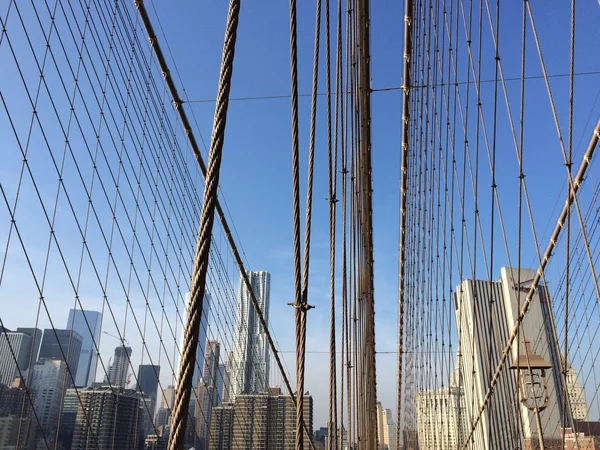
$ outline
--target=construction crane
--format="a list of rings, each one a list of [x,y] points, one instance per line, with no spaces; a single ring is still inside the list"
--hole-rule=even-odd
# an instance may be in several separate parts
[[[125,338],[124,337],[122,338],[118,336],[112,334],[105,331],[103,333],[116,339],[120,340],[123,346],[129,346],[129,341]]]

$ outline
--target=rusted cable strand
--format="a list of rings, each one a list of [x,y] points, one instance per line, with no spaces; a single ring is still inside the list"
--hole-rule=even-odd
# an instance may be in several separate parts
[[[564,206],[560,214],[535,276],[530,287],[514,327],[510,335],[485,396],[474,421],[469,434],[462,447],[463,450],[467,447],[469,441],[472,437],[496,385],[503,367],[510,352],[515,339],[527,312],[538,284],[542,278],[546,265],[551,257],[563,227],[568,216],[576,195],[584,179],[585,174],[590,164],[600,136],[600,119],[595,128],[591,139],[571,188]]]
[[[173,412],[172,430],[170,434],[169,450],[178,450],[183,448],[192,384],[192,379],[199,336],[199,329],[202,312],[212,233],[216,203],[227,115],[229,91],[230,91],[240,6],[240,0],[230,0],[225,36],[218,91],[207,171],[205,178],[205,185],[195,258],[190,289],[190,300],[184,337],[183,349]]]
[[[182,107],[183,102],[179,96],[153,27],[144,4],[144,0],[135,0],[134,2],[146,31],[160,68],[172,98],[195,158],[205,179],[207,170],[198,144],[185,111]],[[282,362],[257,299],[253,290],[242,259],[227,221],[226,215],[217,198],[216,201],[216,211],[222,226],[225,235],[245,285],[247,289],[261,325],[265,331],[270,347],[287,389],[296,406],[296,397],[283,366]],[[308,427],[304,423],[304,430],[311,443],[311,448],[315,449]]]
[[[411,57],[412,53],[412,29],[411,25],[413,4],[412,0],[405,0],[404,39],[403,94],[403,102],[401,154],[400,231],[399,254],[399,288],[398,305],[399,309],[398,328],[397,401],[396,448],[400,449],[401,439],[401,426],[400,415],[402,404],[402,393],[403,361],[402,354],[404,346],[403,336],[404,332],[405,274],[406,252],[406,219],[408,176],[409,142],[410,114]]]

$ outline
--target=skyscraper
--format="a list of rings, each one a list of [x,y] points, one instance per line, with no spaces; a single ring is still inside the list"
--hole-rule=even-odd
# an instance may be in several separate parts
[[[459,355],[458,362],[461,380],[464,387],[467,421],[474,419],[487,391],[495,367],[519,315],[517,294],[522,305],[535,274],[534,270],[501,268],[501,279],[497,281],[465,280],[457,288],[455,295],[455,314],[459,338]],[[518,358],[516,341],[509,359],[500,375],[492,397],[473,436],[475,447],[483,450],[513,448],[520,443],[515,442],[517,422],[521,421],[519,428],[526,441],[537,440],[538,433],[534,413],[521,404],[515,395],[517,388],[515,373],[507,368]],[[548,295],[545,286],[539,284],[521,327],[520,338],[520,353],[524,353],[523,341],[530,340],[532,353],[539,355],[552,364],[552,369],[545,372],[551,404],[558,404],[560,408],[547,408],[543,414],[543,432],[546,440],[559,439],[561,427],[560,407],[563,388],[560,376],[560,363],[557,351],[558,347],[552,333],[547,301]]]
[[[19,368],[22,374],[28,366],[30,358],[32,346],[32,339],[28,334],[17,332],[2,332],[0,335],[0,383],[10,387],[14,379],[19,373]]]
[[[146,394],[156,397],[157,391],[160,372],[160,366],[156,365],[140,365],[138,369],[138,380],[137,378],[138,390],[139,390]]]
[[[132,348],[130,347],[121,346],[115,348],[113,359],[108,371],[108,382],[114,387],[121,387],[125,388],[128,382],[128,377],[127,377],[129,366],[129,362],[132,352]]]
[[[585,396],[585,391],[579,382],[577,373],[570,363],[566,361],[566,368],[567,372],[566,379],[566,387],[573,420],[578,421],[588,421],[588,407]],[[564,358],[562,358],[564,364]]]
[[[30,354],[30,358],[29,362],[33,365],[37,361],[41,343],[42,337],[42,330],[35,328],[25,328],[19,327],[16,331],[29,335],[32,339],[32,345]],[[28,365],[25,368],[26,371],[29,368]]]
[[[96,388],[79,389],[81,404],[78,409],[75,428],[72,443],[72,450],[87,450],[92,448],[103,450],[129,450],[138,448],[142,423],[139,416],[140,411],[139,404],[139,398],[136,392],[132,390],[125,390],[119,387],[104,386]]]
[[[220,343],[215,340],[210,340],[207,344],[206,349],[204,367],[204,371],[203,375],[204,383],[208,386],[217,387],[218,375],[219,364],[220,356]]]
[[[219,364],[217,371],[217,377],[216,390],[217,388],[216,399],[217,405],[221,405],[224,401],[225,386],[226,368],[225,364]]]
[[[268,387],[269,367],[269,349],[266,333],[259,320],[249,292],[246,287],[242,277],[240,277],[238,293],[237,319],[231,371],[230,390],[229,401],[233,401],[238,394],[243,394],[266,392]],[[256,272],[248,271],[247,273],[254,293],[265,320],[268,322],[268,316],[270,300],[270,274],[264,271]]]
[[[209,321],[211,297],[208,291],[205,291],[203,305],[203,310],[200,324],[199,337],[196,352],[196,360],[193,373],[192,382],[192,387],[195,387],[201,379],[204,368],[204,359]],[[186,309],[184,312],[183,318],[184,322],[181,334],[179,345],[180,352],[183,351],[184,336],[187,317],[187,310],[190,299],[190,294],[188,293],[185,300]],[[179,367],[176,373],[179,374]]]
[[[66,364],[61,359],[48,359],[42,358],[33,365],[30,378],[29,389],[35,392],[35,411],[45,434],[51,436],[55,436],[59,421],[62,403],[65,391],[65,386]]]
[[[71,372],[71,376],[67,375],[67,387],[74,386],[73,379],[76,379],[82,344],[82,336],[74,330],[68,329],[45,329],[42,340],[38,358],[59,359],[67,363],[67,365]]]
[[[381,403],[377,402],[377,422],[378,430],[379,450],[396,450],[395,433],[396,429],[393,421],[391,409],[384,409]]]
[[[100,312],[84,310],[72,309],[69,312],[66,328],[75,330],[82,338],[81,350],[75,383],[76,386],[91,386],[95,379],[95,373],[97,360],[98,356],[94,342],[98,345],[100,338],[100,334],[102,319],[102,315]]]
[[[453,450],[460,447],[466,437],[467,418],[465,412],[465,403],[463,389],[454,385],[446,388],[418,392],[416,400],[417,406],[417,417],[418,439],[420,450]]]

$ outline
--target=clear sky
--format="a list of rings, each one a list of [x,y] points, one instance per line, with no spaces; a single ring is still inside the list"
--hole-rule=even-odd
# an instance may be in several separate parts
[[[272,274],[270,321],[282,351],[294,351],[294,314],[289,304],[293,299],[290,108],[289,98],[231,101],[221,171],[221,188],[251,270],[266,270]],[[372,94],[372,109],[376,326],[376,345],[379,352],[395,352],[397,339],[398,242],[401,91],[403,13],[401,1],[382,0],[371,3],[372,88],[396,88]],[[185,104],[199,139],[208,144],[210,138],[218,76],[227,7],[226,0],[207,2],[146,2],[178,88],[188,100],[210,100]],[[289,12],[287,2],[242,2],[231,98],[287,95],[289,91]],[[527,80],[525,169],[540,244],[544,247],[565,194],[564,171],[543,80]],[[328,351],[329,321],[329,270],[326,138],[324,97],[320,97],[316,153],[312,254],[309,294],[309,303],[317,307],[308,314],[307,351]],[[569,5],[556,2],[531,2],[549,74],[568,74]],[[15,252],[0,283],[0,313],[6,327],[32,326],[26,318],[39,306],[24,259]],[[502,96],[498,121],[499,187],[507,230],[516,229],[517,164]],[[576,77],[574,141],[575,165],[579,162],[599,112],[600,74]],[[600,10],[595,1],[578,2],[576,72],[600,71],[598,62]],[[506,79],[519,78],[521,6],[504,1],[501,14],[500,51]],[[299,92],[310,93],[314,27],[314,2],[300,1],[298,6]],[[308,353],[306,389],[315,397],[315,428],[326,425],[327,411],[328,354]],[[16,195],[14,186],[21,156],[12,137],[8,120],[4,108],[0,117],[0,158],[8,155],[12,164],[0,164],[0,179],[9,204]],[[396,381],[396,354],[381,354],[377,356],[378,396],[384,407],[395,409]],[[23,122],[31,120],[31,108],[17,106],[20,94],[11,92],[21,82],[15,69],[0,75],[0,88],[14,117],[22,113]],[[56,327],[63,325],[74,299],[66,279],[51,279]],[[34,239],[41,212],[33,207],[22,211],[23,227],[30,230],[30,250],[42,261],[48,242]],[[300,97],[301,183],[305,185],[310,97]],[[553,78],[551,83],[563,130],[566,134],[568,78]],[[494,71],[490,32],[485,17],[482,79],[493,79]],[[26,52],[26,43],[13,10],[7,30],[15,48]],[[4,201],[0,209],[0,255],[4,254],[10,218]],[[529,35],[527,75],[541,75],[541,71],[534,44]],[[513,115],[518,113],[519,81],[506,81]],[[486,84],[481,93],[486,117],[491,117],[492,84]],[[525,239],[524,264],[535,266],[536,258],[531,240]],[[7,41],[0,42],[0,67],[13,61]],[[81,251],[80,238],[70,241],[65,230],[64,247],[74,255]],[[484,229],[489,217],[489,187],[481,206]],[[100,292],[87,292],[89,308],[99,305]],[[293,353],[282,354],[288,368],[295,374]],[[506,254],[501,250],[494,265],[498,268],[506,263]],[[31,39],[39,44],[42,34],[32,27]],[[516,238],[509,232],[509,251],[515,252]],[[25,20],[33,20],[31,8],[23,7]],[[562,273],[560,267],[550,269],[549,279]],[[4,18],[10,2],[3,1],[0,14]],[[23,64],[33,72],[33,63],[22,60]],[[320,77],[320,92],[324,91],[324,76]],[[41,163],[36,169],[41,175],[45,166]],[[59,299],[62,288],[68,301]],[[50,323],[42,317],[40,328]],[[464,59],[459,73],[465,76]],[[107,360],[112,344],[106,344]],[[46,187],[56,189],[55,180]],[[144,304],[134,305],[143,312]]]

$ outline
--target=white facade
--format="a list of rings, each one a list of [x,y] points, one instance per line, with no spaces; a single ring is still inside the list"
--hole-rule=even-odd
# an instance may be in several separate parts
[[[241,276],[238,292],[238,301],[236,331],[235,335],[233,356],[231,363],[230,393],[228,401],[233,402],[236,396],[242,393],[261,393],[267,391],[269,374],[269,348],[266,334],[259,320],[249,292]],[[270,274],[266,272],[249,272],[248,274],[252,288],[265,319],[268,323],[268,317],[270,298]]]
[[[461,387],[451,387],[435,390],[418,392],[417,397],[417,422],[419,450],[453,450],[459,448],[466,436],[465,397]]]
[[[396,430],[391,411],[390,409],[384,409],[379,401],[377,404],[377,416],[378,438],[378,450],[396,450],[396,442],[395,435]]]
[[[465,399],[467,423],[471,423],[477,416],[493,374],[518,316],[517,294],[522,305],[526,297],[529,285],[535,274],[534,270],[520,269],[501,268],[501,279],[497,281],[465,280],[457,288],[455,294],[455,317],[459,338],[458,363]],[[535,415],[518,401],[516,372],[508,369],[517,357],[517,344],[515,340],[511,354],[505,364],[491,398],[474,433],[474,446],[481,450],[512,449],[521,444],[516,436],[521,434],[525,438],[537,438]],[[546,371],[551,406],[559,401],[562,384],[556,374],[560,372],[556,343],[553,339],[548,318],[549,309],[546,303],[547,294],[544,286],[539,286],[535,293],[528,312],[525,317],[520,332],[520,352],[524,352],[524,340],[530,341],[532,352],[541,356],[552,364],[554,368]],[[545,438],[558,438],[560,434],[560,408],[548,408],[541,414]],[[521,423],[518,434],[515,427],[520,419]]]
[[[108,371],[108,380],[113,387],[126,387],[128,383],[128,376],[129,362],[132,352],[131,347],[120,346],[122,347],[116,347],[113,359]]]
[[[585,391],[579,382],[577,373],[573,367],[568,363],[567,369],[566,386],[569,399],[572,416],[572,419],[578,421],[588,421],[588,407],[585,396]]]
[[[41,425],[45,431],[52,431],[56,429],[58,425],[62,403],[65,391],[66,377],[66,365],[64,361],[56,359],[45,359],[45,358],[35,363],[31,372],[29,388],[35,392],[35,410]]]

